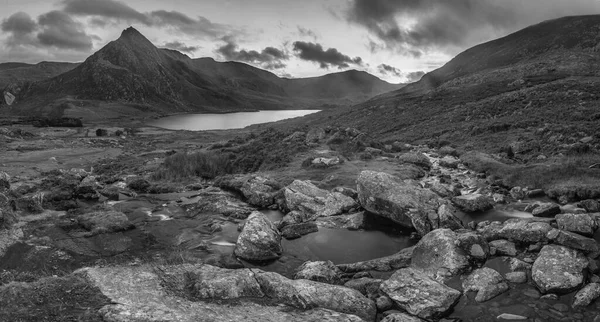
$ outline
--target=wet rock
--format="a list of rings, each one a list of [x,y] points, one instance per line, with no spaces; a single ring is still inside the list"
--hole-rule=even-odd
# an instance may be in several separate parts
[[[216,213],[229,217],[240,219],[244,219],[256,209],[238,199],[232,193],[226,192],[218,188],[209,188],[200,191],[198,194],[198,202],[183,205],[183,208],[189,213],[193,214]]]
[[[552,203],[543,203],[531,211],[532,215],[536,217],[553,217],[561,213],[561,210],[559,205]]]
[[[541,251],[532,268],[532,277],[537,287],[544,293],[567,293],[577,288],[583,284],[584,278],[584,271],[588,265],[587,260],[583,254],[578,251],[563,246],[553,245],[546,245]]]
[[[429,277],[435,280],[443,282],[466,271],[470,267],[469,258],[465,252],[458,246],[458,234],[448,229],[437,229],[424,236],[415,247],[411,262],[411,267],[421,270]]]
[[[313,219],[311,215],[307,213],[298,211],[291,211],[284,216],[281,221],[278,222],[277,226],[280,230],[284,228],[285,226],[290,225],[297,224],[310,221]]]
[[[380,296],[376,298],[375,302],[378,312],[383,312],[388,310],[392,308],[393,306],[393,302],[389,297],[385,296]]]
[[[230,299],[234,299],[246,297],[263,297],[264,295],[259,284],[254,277],[254,273],[249,269],[228,269],[220,268],[208,265],[202,265],[198,267],[190,267],[186,273],[186,277],[192,296],[201,299],[214,299],[219,300]]]
[[[484,263],[490,255],[490,250],[489,245],[485,239],[480,235],[478,233],[466,230],[456,230],[457,238],[454,244],[464,251],[463,252],[469,256],[470,261],[479,264]]]
[[[525,272],[509,272],[511,273],[506,273],[505,276],[506,280],[512,283],[517,284],[522,284],[527,282],[527,273]]]
[[[110,300],[98,312],[104,321],[139,321],[183,322],[210,321],[286,322],[320,321],[358,322],[362,320],[356,316],[319,308],[310,308],[305,311],[291,310],[289,306],[262,305],[252,302],[242,300],[226,305],[217,302],[205,301],[190,301],[184,297],[173,294],[172,290],[186,284],[185,274],[187,270],[172,266],[162,267],[162,276],[158,276],[155,268],[144,265],[120,267],[116,266],[88,268],[80,270],[75,275],[84,277],[104,295]]]
[[[583,308],[589,305],[600,296],[600,284],[596,283],[590,283],[577,292],[575,295],[573,303],[573,307],[578,308]]]
[[[443,167],[454,169],[457,169],[459,164],[460,164],[460,160],[452,156],[445,156],[439,160],[439,165]]]
[[[520,187],[514,187],[510,190],[510,194],[513,199],[517,200],[521,200],[525,198],[526,196],[527,191]]]
[[[505,239],[522,244],[529,244],[548,241],[547,235],[553,228],[549,223],[543,222],[533,222],[526,219],[513,218],[508,220],[503,223],[493,223],[477,228],[483,237],[489,241],[500,239]]]
[[[318,227],[315,222],[309,221],[311,222],[307,222],[285,225],[281,230],[281,234],[284,238],[289,239],[296,239],[311,233],[318,232]]]
[[[430,224],[428,219],[429,213],[435,214],[440,204],[440,200],[438,196],[430,190],[421,188],[418,184],[410,180],[402,180],[386,173],[370,171],[362,171],[357,180],[358,184],[358,190],[360,204],[369,212],[384,217],[388,218],[406,227],[415,228],[419,234],[424,235],[428,233],[431,229]]]
[[[342,271],[338,268],[330,261],[321,261],[313,262],[309,261],[303,263],[297,270],[293,278],[296,279],[305,279],[323,283],[332,284],[336,284],[338,285],[342,283],[341,277]]]
[[[344,286],[358,291],[365,296],[370,298],[375,296],[379,294],[380,285],[384,282],[382,281],[384,280],[364,277],[350,280],[344,284]]]
[[[594,239],[582,236],[578,234],[561,230],[555,229],[548,233],[548,238],[554,241],[555,243],[575,249],[580,250],[586,253],[591,253],[600,251],[600,248],[598,244]]]
[[[356,230],[363,229],[365,224],[365,213],[363,212],[353,213],[353,214],[333,216],[327,217],[321,217],[316,220],[316,223],[318,227],[328,228],[333,229],[343,229]]]
[[[84,214],[79,216],[77,220],[80,225],[90,232],[91,235],[124,231],[134,228],[134,225],[130,222],[128,218],[124,213],[116,211],[99,211]]]
[[[280,188],[277,183],[266,177],[250,175],[252,176],[228,176],[221,178],[214,183],[221,188],[232,190],[241,193],[244,197],[247,203],[254,206],[267,208],[275,203],[274,199],[276,194]]]
[[[285,201],[287,208],[291,211],[295,210],[311,214],[313,218],[337,215],[357,206],[356,201],[349,197],[340,193],[327,191],[317,187],[308,181],[295,180],[293,183],[284,188]]]
[[[403,313],[394,313],[388,315],[380,321],[383,322],[425,322],[425,320]]]
[[[472,194],[468,195],[464,195],[452,198],[452,202],[459,208],[464,211],[469,213],[483,211],[491,209],[494,207],[494,201],[489,197],[484,195],[478,194]]]
[[[10,177],[6,172],[0,171],[0,193],[10,190]]]
[[[497,316],[497,320],[504,321],[517,321],[526,320],[529,318],[525,316],[524,316],[507,313],[504,313]]]
[[[475,299],[479,303],[487,301],[505,292],[509,289],[508,284],[504,279],[500,273],[490,268],[484,267],[473,271],[462,283],[463,291],[466,292],[473,291],[477,292]]]
[[[397,157],[398,161],[404,163],[408,163],[416,165],[425,169],[428,170],[430,169],[432,165],[430,160],[429,159],[425,154],[418,152],[408,152],[410,153],[405,153]]]
[[[239,236],[233,253],[240,258],[251,261],[263,261],[275,259],[280,257],[282,253],[281,240],[281,236],[271,221],[263,214],[259,212],[253,212],[249,217],[242,231]]]
[[[134,179],[130,181],[127,183],[127,187],[132,190],[138,192],[147,192],[151,185],[148,181],[142,178],[134,178]]]
[[[411,314],[424,319],[434,319],[442,317],[449,313],[460,298],[460,292],[435,281],[427,276],[424,272],[413,268],[403,268],[394,273],[389,279],[382,283],[381,290],[387,295],[401,308]]]
[[[591,199],[587,199],[587,200],[580,201],[578,204],[578,207],[584,208],[586,211],[591,213],[600,212],[600,202],[596,201],[598,200]]]
[[[495,249],[491,252],[494,253],[500,256],[515,256],[517,255],[517,251],[516,246],[514,243],[507,240],[499,239],[501,240],[495,240],[490,242],[489,244],[490,248]]]
[[[358,316],[368,321],[372,321],[375,319],[376,311],[375,303],[363,296],[360,292],[346,287],[321,283],[307,280],[290,280],[276,273],[254,270],[256,279],[265,295],[279,303],[295,307],[301,309],[307,309],[316,307],[329,309],[334,311]]]
[[[458,213],[458,210],[452,206],[448,204],[442,204],[437,211],[436,216],[430,217],[429,220],[432,226],[432,229],[445,228],[453,230],[464,229],[463,222],[454,214]]]
[[[414,247],[410,247],[402,250],[396,254],[384,257],[366,261],[348,264],[339,264],[336,266],[346,273],[353,273],[373,270],[375,271],[386,272],[407,267],[410,265],[414,249]]]
[[[597,228],[597,223],[590,215],[586,214],[560,214],[555,217],[559,229],[576,233],[588,236],[592,236]]]

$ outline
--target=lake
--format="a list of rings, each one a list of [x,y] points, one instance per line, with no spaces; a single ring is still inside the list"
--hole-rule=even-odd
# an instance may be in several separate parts
[[[169,116],[147,123],[150,125],[166,129],[175,130],[188,130],[192,131],[213,130],[222,130],[243,128],[250,125],[272,122],[303,116],[314,113],[319,112],[319,110],[266,110],[255,112],[242,112],[222,114],[186,114]]]

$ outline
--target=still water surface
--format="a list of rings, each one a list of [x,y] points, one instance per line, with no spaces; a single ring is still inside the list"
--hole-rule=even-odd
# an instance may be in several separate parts
[[[243,128],[250,125],[272,122],[303,116],[314,113],[319,112],[319,110],[266,110],[255,112],[243,112],[223,114],[186,114],[169,116],[150,122],[149,125],[172,130],[188,130],[192,131],[213,130],[222,130]]]

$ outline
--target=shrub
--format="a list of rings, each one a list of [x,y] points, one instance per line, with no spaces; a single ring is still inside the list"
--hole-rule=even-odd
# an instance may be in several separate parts
[[[208,179],[212,179],[218,176],[235,172],[234,168],[230,159],[229,154],[221,154],[213,152],[198,152],[190,154],[182,152],[167,157],[159,170],[152,175],[153,180],[178,180],[187,179],[193,177],[200,177]]]

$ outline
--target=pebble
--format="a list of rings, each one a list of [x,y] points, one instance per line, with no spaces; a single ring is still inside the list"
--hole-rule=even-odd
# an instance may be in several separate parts
[[[499,320],[527,320],[527,317],[513,314],[505,313],[503,313],[496,318]]]

